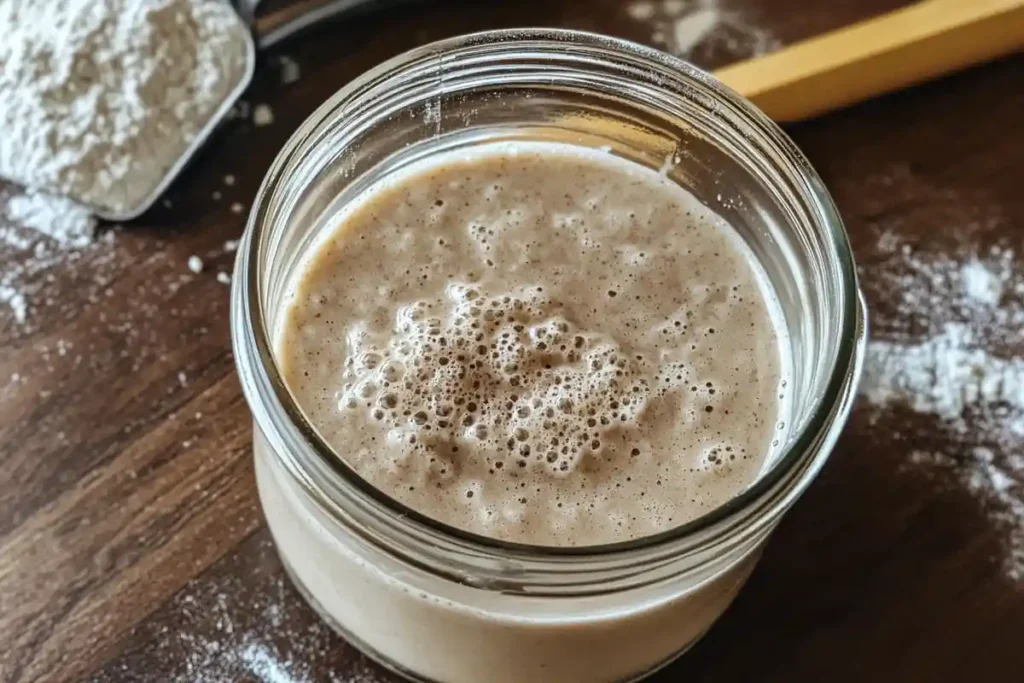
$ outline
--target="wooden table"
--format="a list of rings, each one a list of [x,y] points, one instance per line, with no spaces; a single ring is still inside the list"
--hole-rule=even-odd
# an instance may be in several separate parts
[[[286,138],[317,105],[349,79],[386,57],[430,40],[473,30],[528,24],[589,29],[651,42],[655,27],[631,17],[616,0],[519,0],[511,2],[444,2],[357,21],[281,49],[301,65],[301,80],[284,86],[272,55],[245,99],[273,107],[273,125],[234,121],[168,193],[169,202],[77,256],[23,275],[29,313],[24,323],[0,307],[0,681],[322,681],[376,683],[393,680],[320,624],[283,577],[258,506],[250,456],[250,420],[234,373],[227,318],[228,288],[216,279],[234,260],[224,242],[239,237],[245,217],[230,207],[250,201],[265,170]],[[873,417],[861,405],[822,475],[779,528],[759,568],[733,608],[693,652],[654,678],[658,681],[896,682],[933,681],[1006,683],[1024,680],[1024,590],[999,571],[1000,538],[966,492],[938,491],[933,482],[900,468],[912,448],[953,448],[926,418],[903,411]],[[931,249],[952,248],[946,228],[951,209],[989,212],[1001,219],[979,223],[967,236],[982,246],[1001,240],[1020,253],[1024,247],[1024,58],[1018,56],[789,129],[827,181],[845,217],[862,270],[877,335],[902,328],[885,288],[871,276],[883,259],[878,236],[886,230]],[[712,68],[777,41],[786,43],[901,4],[898,0],[748,0],[721,3],[735,10],[734,24],[695,50],[694,61]],[[0,245],[0,268],[12,268],[22,256],[14,247]],[[204,259],[204,272],[193,275],[185,265],[192,254]]]

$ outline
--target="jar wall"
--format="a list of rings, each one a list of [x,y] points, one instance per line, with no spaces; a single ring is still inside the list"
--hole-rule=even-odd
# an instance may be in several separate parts
[[[357,647],[409,678],[440,683],[618,683],[642,676],[689,648],[726,609],[752,570],[768,534],[822,467],[851,408],[862,361],[866,329],[850,248],[831,201],[810,166],[776,127],[691,67],[649,49],[590,34],[539,30],[470,36],[413,51],[373,70],[331,98],[293,136],[266,176],[240,249],[232,290],[232,330],[239,375],[255,419],[254,446],[259,494],[277,548],[296,585],[325,619]],[[549,552],[532,553],[526,573],[504,551],[485,539],[454,538],[430,520],[414,519],[345,469],[344,455],[331,452],[295,405],[275,366],[273,337],[292,279],[349,202],[381,178],[425,156],[500,140],[561,142],[600,148],[667,173],[735,227],[755,255],[780,300],[789,334],[793,382],[775,459],[754,485],[735,500],[691,525],[613,552],[580,556],[579,567],[598,565],[602,581],[582,573],[569,591],[546,590],[565,578],[566,559],[547,575]]]
[[[653,586],[590,597],[514,595],[458,584],[399,560],[364,541],[319,509],[300,489],[256,427],[254,445],[259,495],[278,551],[291,576],[307,599],[338,632],[383,664],[413,678],[448,683],[474,683],[499,679],[504,683],[615,683],[634,679],[673,659],[700,638],[731,602],[755,565],[764,537],[740,547],[710,563]]]

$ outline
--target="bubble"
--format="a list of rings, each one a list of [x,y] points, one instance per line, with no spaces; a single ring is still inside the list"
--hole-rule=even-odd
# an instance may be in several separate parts
[[[391,360],[385,363],[381,369],[381,376],[385,381],[393,383],[398,381],[404,376],[405,368],[400,362]]]

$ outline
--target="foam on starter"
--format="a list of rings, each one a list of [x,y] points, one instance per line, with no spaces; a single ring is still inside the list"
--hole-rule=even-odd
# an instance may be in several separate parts
[[[490,537],[535,544],[568,546],[621,541],[652,534],[686,522],[734,497],[758,476],[776,438],[783,372],[774,307],[748,252],[725,222],[666,177],[610,155],[552,143],[487,145],[469,155],[448,155],[368,190],[322,243],[295,283],[291,305],[277,334],[278,356],[289,388],[326,441],[370,483],[428,517]]]

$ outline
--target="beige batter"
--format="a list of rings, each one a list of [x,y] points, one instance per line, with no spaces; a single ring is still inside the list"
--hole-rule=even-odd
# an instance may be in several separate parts
[[[418,169],[372,191],[345,214],[338,227],[303,266],[277,340],[280,364],[294,397],[327,442],[374,486],[431,518],[484,536],[539,545],[576,546],[622,541],[657,533],[692,519],[729,500],[755,479],[771,449],[780,403],[781,357],[773,311],[750,257],[730,227],[680,187],[655,172],[607,154],[563,145],[533,143],[492,145]]]

